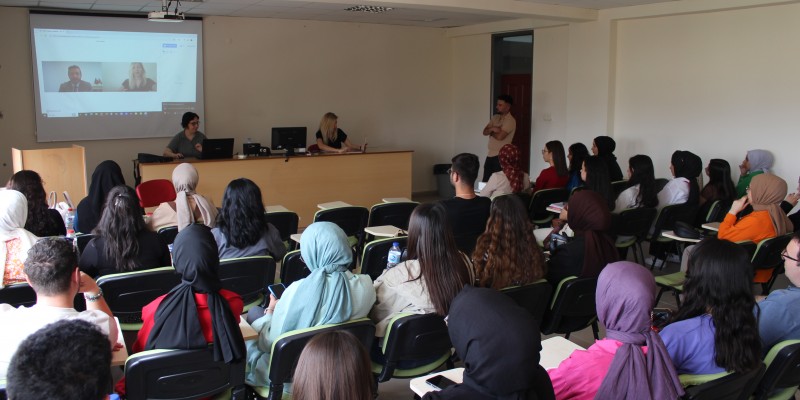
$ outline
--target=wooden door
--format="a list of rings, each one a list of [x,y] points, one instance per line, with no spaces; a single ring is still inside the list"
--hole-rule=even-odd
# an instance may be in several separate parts
[[[516,121],[516,131],[512,143],[518,146],[520,150],[521,163],[522,169],[530,174],[530,155],[531,133],[531,120],[532,78],[532,74],[509,74],[501,76],[501,89],[499,93],[510,95],[514,102],[511,112]]]

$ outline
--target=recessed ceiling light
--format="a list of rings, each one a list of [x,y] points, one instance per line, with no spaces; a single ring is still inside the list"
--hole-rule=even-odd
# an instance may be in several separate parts
[[[376,6],[359,5],[346,8],[345,11],[357,12],[376,13],[380,13],[390,11],[395,8],[390,7]]]

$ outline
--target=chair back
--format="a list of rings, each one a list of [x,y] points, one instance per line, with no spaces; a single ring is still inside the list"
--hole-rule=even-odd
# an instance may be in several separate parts
[[[340,330],[344,330],[351,333],[364,345],[367,350],[371,348],[376,328],[369,318],[362,318],[338,324],[329,324],[287,332],[279,336],[273,343],[270,355],[270,365],[269,369],[270,389],[269,399],[281,399],[284,384],[292,381],[295,368],[300,355],[306,344],[315,336],[321,333]]]
[[[260,302],[264,298],[266,286],[272,284],[275,280],[276,264],[273,258],[269,256],[254,256],[220,260],[220,264],[218,272],[223,288],[234,292],[240,295],[243,301],[246,306]]]
[[[449,360],[452,345],[449,337],[448,330],[443,318],[434,314],[411,315],[401,314],[392,319],[392,320],[384,338],[383,351],[386,360],[378,374],[378,382],[384,382],[396,375],[398,363],[402,361],[427,360],[438,355],[443,356],[425,368],[412,370],[397,376],[408,377],[423,375],[442,365],[445,361]],[[372,372],[376,372],[374,367]]]
[[[698,211],[695,223],[698,226],[706,223],[717,222],[721,222],[724,218],[731,205],[730,201],[717,200],[712,202],[707,202],[701,206]]]
[[[510,297],[520,306],[526,309],[537,321],[541,326],[546,310],[551,298],[552,291],[552,287],[546,280],[542,279],[537,282],[523,286],[511,287],[502,289],[502,292]]]
[[[750,261],[755,269],[770,269],[783,266],[783,261],[781,254],[791,240],[794,233],[789,233],[787,234],[763,240],[758,244],[755,253]]]
[[[406,248],[408,239],[405,235],[401,237],[383,238],[367,243],[364,248],[361,261],[361,273],[369,275],[373,281],[379,277],[386,268],[388,260],[388,253],[394,242],[398,242],[401,249]]]
[[[0,304],[8,304],[14,307],[18,307],[22,306],[29,307],[34,305],[37,299],[36,294],[32,287],[26,282],[8,285],[0,289]]]
[[[408,230],[408,226],[411,214],[415,208],[420,204],[416,202],[398,202],[394,203],[385,203],[373,205],[370,210],[367,227],[375,226],[392,225],[403,230]]]
[[[157,179],[143,182],[136,187],[136,192],[142,208],[155,207],[162,203],[176,200],[176,193],[172,181],[167,179]]]
[[[295,212],[289,211],[282,211],[278,212],[266,212],[266,221],[277,228],[280,234],[281,240],[285,242],[289,241],[292,234],[296,234],[298,231],[299,217]]]
[[[611,231],[614,235],[621,236],[633,236],[640,240],[646,236],[657,214],[657,210],[654,208],[638,207],[640,208],[634,208],[622,210],[619,214],[612,214],[612,227]]]
[[[179,231],[177,226],[169,226],[165,227],[162,227],[157,230],[157,233],[162,242],[168,245],[174,243],[176,237]]]
[[[687,387],[683,398],[687,400],[747,400],[755,390],[758,383],[765,371],[765,366],[762,364],[757,368],[745,373],[734,373],[723,376],[695,386],[691,386]]]
[[[775,344],[765,358],[766,370],[754,393],[753,400],[760,400],[771,399],[774,400],[786,400],[794,398],[794,394],[800,384],[800,340],[788,340]]]
[[[281,282],[287,287],[293,282],[304,278],[310,275],[310,271],[303,260],[301,258],[300,249],[286,253],[282,261],[280,278]]]
[[[128,400],[162,399],[196,399],[209,397],[232,388],[232,399],[246,400],[246,392],[244,384],[245,374],[245,359],[228,365],[222,361],[214,361],[212,346],[207,348],[191,350],[152,350],[140,352],[129,357],[125,362],[126,395]]]
[[[141,326],[142,320],[141,316],[142,308],[158,297],[167,293],[181,282],[181,278],[171,266],[147,270],[105,275],[98,278],[97,283],[102,290],[107,303],[114,316],[118,318],[123,330],[138,330]]]
[[[568,201],[569,193],[565,188],[555,188],[553,189],[544,189],[536,191],[531,198],[528,208],[528,213],[530,218],[535,225],[542,225],[548,223],[558,215],[546,210],[547,206],[553,203]]]
[[[569,334],[571,332],[583,329],[588,326],[596,323],[597,319],[595,297],[597,278],[584,278],[568,277],[561,281],[557,287],[551,306],[545,316],[542,332],[546,334],[557,333]]]
[[[363,231],[366,226],[369,216],[369,211],[366,207],[356,206],[348,206],[316,211],[314,218],[314,222],[321,222],[325,221],[335,223],[344,231],[347,236],[352,236],[359,237],[363,235]]]
[[[663,207],[658,214],[656,220],[651,238],[655,240],[659,238],[662,231],[673,229],[676,222],[680,221],[693,224],[698,208],[696,205],[690,205],[683,203],[679,204],[674,204]]]
[[[95,238],[95,234],[80,234],[75,237],[75,241],[78,251],[78,255],[82,254],[85,248],[91,240]]]
[[[617,181],[611,182],[611,185],[612,191],[616,197],[617,196],[628,187],[628,181],[626,180],[621,180]]]
[[[668,179],[664,178],[659,178],[655,179],[655,185],[656,191],[657,193],[661,191],[666,185],[669,181]]]

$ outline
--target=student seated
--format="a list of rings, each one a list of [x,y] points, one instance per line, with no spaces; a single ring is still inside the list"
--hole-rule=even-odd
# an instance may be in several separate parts
[[[474,185],[480,165],[477,155],[466,153],[462,153],[453,157],[450,172],[450,180],[455,188],[455,197],[440,201],[447,211],[449,223],[453,231],[458,248],[465,254],[471,254],[474,249],[478,236],[483,233],[488,219],[491,200],[487,198],[476,196],[474,189]]]
[[[753,177],[763,173],[769,172],[773,165],[774,159],[773,155],[767,150],[756,149],[747,151],[744,161],[739,165],[740,173],[740,177],[736,186],[736,197],[741,197],[746,195],[746,190],[749,185]]]
[[[549,377],[539,364],[541,347],[539,325],[530,314],[507,296],[493,289],[465,286],[453,302],[448,319],[448,331],[454,348],[464,363],[463,383],[440,390],[428,392],[422,399],[427,400],[458,399],[480,400],[501,399],[534,399],[543,400],[554,399],[553,390]]]
[[[506,144],[501,149],[499,155],[499,160],[502,170],[492,174],[484,187],[478,195],[489,198],[501,195],[526,191],[530,188],[530,176],[521,169],[519,160],[520,152],[517,146],[512,144]]]
[[[781,208],[787,215],[792,222],[795,231],[800,231],[800,213],[796,212],[791,214],[791,212],[797,204],[800,197],[800,180],[798,180],[798,186],[795,192],[788,194],[785,199],[781,204]]]
[[[217,218],[216,227],[211,230],[217,243],[220,257],[222,259],[255,256],[270,256],[280,263],[286,253],[286,248],[277,229],[267,221],[260,188],[253,182],[246,178],[240,178],[230,182],[225,191],[223,198],[222,208]]]
[[[35,306],[15,308],[7,304],[0,304],[0,326],[4,327],[0,344],[0,380],[5,379],[10,360],[22,341],[30,335],[46,325],[64,319],[79,319],[87,321],[97,326],[107,338],[106,346],[111,347],[117,343],[118,334],[117,325],[109,308],[102,296],[102,292],[93,279],[77,269],[77,259],[71,242],[61,238],[41,238],[30,250],[24,266],[24,271],[28,282],[36,293],[37,300]],[[74,300],[77,293],[83,293],[86,300],[86,310],[79,312],[73,308]],[[105,365],[106,370],[110,365]]]
[[[346,331],[342,330],[322,333],[315,336],[307,343],[299,357],[293,378],[293,390],[292,399],[297,400],[334,400],[338,399],[361,400],[373,400],[377,394],[375,383],[371,370],[371,362],[364,346],[354,335]]]
[[[684,298],[681,306],[666,327],[660,333],[678,374],[714,374],[727,371],[746,372],[758,367],[761,363],[761,346],[756,318],[753,312],[755,303],[751,290],[752,278],[752,267],[745,249],[733,243],[711,237],[705,239],[697,245],[689,261],[689,271],[684,286]]]
[[[170,253],[166,244],[161,241],[157,234],[148,228],[142,217],[143,213],[138,197],[133,189],[121,184],[110,191],[100,221],[92,233],[96,236],[86,246],[80,256],[79,266],[82,271],[95,278],[103,275],[143,270],[167,266],[171,265]]]
[[[547,270],[542,249],[536,245],[533,233],[533,227],[522,202],[517,196],[502,196],[492,201],[490,215],[485,232],[478,238],[476,247],[472,257],[475,273],[475,285],[481,287],[489,287],[497,290],[512,286],[521,286],[533,283],[543,278]]]
[[[548,371],[557,399],[675,399],[684,394],[670,358],[659,335],[651,329],[651,311],[655,303],[656,284],[650,271],[639,265],[625,260],[609,264],[600,274],[596,294],[596,304],[598,319],[606,328],[606,338],[599,340],[586,350],[576,350],[556,368]]]
[[[627,188],[620,193],[616,198],[614,211],[618,213],[626,209],[643,207],[654,208],[658,205],[658,200],[655,182],[654,167],[651,158],[645,155],[635,155],[629,159],[629,163]]]
[[[21,192],[26,197],[28,204],[27,218],[24,228],[33,234],[39,237],[54,236],[62,236],[66,235],[66,227],[61,215],[56,209],[49,208],[47,201],[47,195],[44,189],[41,177],[37,172],[30,170],[21,170],[14,174],[8,182],[6,188]]]
[[[373,346],[378,348],[392,318],[399,313],[409,313],[422,314],[435,313],[443,317],[448,314],[451,302],[465,284],[471,283],[469,262],[463,254],[458,251],[446,218],[446,213],[441,204],[425,203],[416,207],[410,218],[408,234],[408,260],[384,271],[373,283],[377,299],[368,316],[376,323],[376,338]]]
[[[115,187],[121,185],[125,185],[125,181],[121,169],[117,163],[111,160],[107,160],[100,163],[93,172],[89,188],[88,195],[78,203],[74,223],[74,228],[75,232],[88,233],[92,232],[98,223],[102,215],[103,208],[109,192]]]
[[[11,284],[25,282],[25,276],[23,272],[23,264],[28,255],[28,251],[39,238],[25,229],[28,212],[27,201],[23,194],[14,190],[0,190],[0,288]]]
[[[173,169],[172,181],[177,194],[176,200],[163,203],[157,207],[150,218],[149,225],[152,229],[156,229],[167,226],[178,226],[179,231],[191,224],[200,222],[212,229],[215,225],[217,216],[217,210],[212,201],[195,192],[199,179],[198,173],[195,167],[188,163],[182,163]]]
[[[542,159],[551,166],[541,171],[535,182],[534,191],[545,189],[558,188],[566,187],[569,180],[569,172],[567,168],[566,158],[563,146],[560,141],[556,140],[547,142],[542,150]],[[502,148],[501,150],[501,164],[502,162]]]
[[[616,143],[613,138],[606,136],[598,136],[593,141],[591,151],[592,149],[592,154],[598,157],[607,165],[608,173],[611,181],[618,181],[623,179],[622,172],[616,160],[616,157],[613,153],[616,147]]]
[[[269,386],[269,364],[272,345],[277,337],[286,332],[321,325],[338,323],[365,317],[375,302],[375,294],[370,277],[366,275],[354,275],[348,269],[352,262],[353,253],[348,243],[346,234],[335,224],[328,222],[317,222],[308,226],[302,235],[300,245],[301,254],[308,268],[311,272],[309,276],[293,283],[287,288],[279,301],[271,295],[268,308],[252,307],[248,314],[248,321],[259,334],[258,339],[247,342],[247,359],[248,365],[246,381],[251,386]],[[285,391],[291,391],[290,385],[285,385]]]
[[[670,170],[674,177],[662,189],[658,194],[658,207],[662,208],[669,205],[687,203],[693,205],[699,204],[699,188],[697,180],[702,168],[702,162],[700,158],[691,152],[685,151],[676,151],[671,155]]]
[[[715,201],[720,201],[728,203],[732,202],[736,197],[735,187],[731,178],[731,172],[730,165],[726,160],[720,159],[711,159],[705,171],[709,179],[708,183],[704,186],[700,193],[699,204],[701,206],[707,203],[712,203]]]
[[[27,337],[19,346],[9,367],[6,391],[9,399],[107,400],[112,377],[110,372],[111,352],[106,335],[94,325],[82,320],[62,320],[45,326]]]
[[[800,339],[800,260],[800,233],[796,232],[782,254],[786,276],[789,281],[789,286],[785,289],[773,291],[758,304],[757,316],[761,311],[758,320],[763,353],[767,353],[776,343],[786,340]]]
[[[581,170],[583,167],[584,160],[589,156],[589,152],[585,145],[578,142],[569,146],[567,156],[569,163],[569,179],[566,188],[570,193],[576,188],[584,184],[581,175]]]

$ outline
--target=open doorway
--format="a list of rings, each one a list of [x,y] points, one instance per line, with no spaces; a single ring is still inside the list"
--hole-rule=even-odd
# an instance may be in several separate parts
[[[521,166],[525,172],[530,172],[531,117],[533,48],[533,30],[498,34],[492,36],[492,95],[490,100],[490,109],[494,112],[495,99],[500,95],[507,94],[511,96],[514,102],[511,112],[517,122],[516,131],[512,143],[518,146],[520,150]]]

